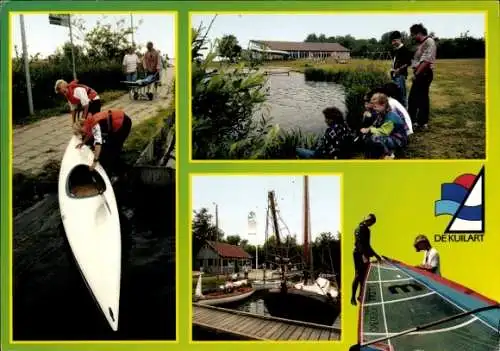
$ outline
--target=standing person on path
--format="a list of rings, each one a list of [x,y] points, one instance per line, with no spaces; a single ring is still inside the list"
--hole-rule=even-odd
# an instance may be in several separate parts
[[[366,276],[371,257],[376,257],[377,261],[381,263],[382,259],[373,249],[370,243],[370,235],[371,237],[370,227],[376,223],[376,216],[373,214],[369,214],[358,226],[355,231],[355,247],[353,252],[353,256],[355,269],[355,275],[352,286],[351,304],[355,306],[357,304],[356,297],[357,290],[359,285],[363,286]],[[357,300],[361,302],[361,297],[359,294]],[[361,295],[362,288],[361,287],[360,293]]]
[[[121,110],[116,109],[100,112],[95,114],[85,120],[77,121],[74,125],[73,130],[74,134],[82,138],[82,143],[76,147],[80,147],[85,144],[93,148],[94,156],[93,163],[89,166],[92,171],[99,161],[108,173],[124,173],[125,166],[121,160],[120,155],[125,141],[130,133],[132,122],[130,118]]]
[[[127,52],[124,56],[123,61],[123,67],[125,75],[126,81],[131,82],[135,82],[137,79],[137,70],[138,64],[140,64],[141,63],[133,47],[130,47]]]
[[[422,264],[417,266],[417,268],[439,275],[441,275],[440,268],[440,258],[439,253],[430,243],[428,239],[425,235],[418,235],[415,240],[414,245],[416,252],[425,251],[424,258]]]
[[[412,54],[408,48],[402,43],[402,37],[400,31],[395,31],[390,34],[391,43],[394,48],[393,59],[393,64],[391,70],[391,77],[394,83],[398,84],[399,90],[399,96],[394,97],[407,109],[407,96],[406,81],[408,74],[408,67],[411,67]]]
[[[67,99],[71,112],[71,122],[72,124],[76,122],[76,111],[83,109],[82,118],[85,119],[90,115],[100,112],[101,108],[101,104],[100,97],[94,89],[82,84],[78,84],[78,80],[74,80],[68,84],[65,80],[60,79],[55,82],[55,93],[62,95]]]
[[[429,94],[430,86],[433,80],[434,72],[433,72],[436,59],[436,54],[437,48],[434,39],[428,36],[427,29],[421,24],[416,24],[410,27],[410,33],[413,39],[417,41],[419,45],[414,55],[413,62],[413,68],[414,74],[413,81],[408,100],[408,111],[414,125],[414,129],[422,128],[427,131],[428,127],[430,110],[430,99]]]
[[[146,72],[147,76],[154,76],[155,80],[159,80],[160,78],[159,74],[160,70],[161,61],[158,53],[153,47],[153,43],[148,41],[147,46],[147,50],[143,58],[143,66]]]

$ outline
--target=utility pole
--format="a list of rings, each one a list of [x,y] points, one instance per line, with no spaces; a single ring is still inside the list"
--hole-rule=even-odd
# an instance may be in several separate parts
[[[218,206],[214,201],[213,203],[215,206],[215,225],[216,227],[215,240],[216,244],[218,241],[219,230],[218,215]],[[217,270],[218,274],[217,274],[216,279],[218,282],[219,273],[223,273],[223,263],[222,265],[223,260],[221,259],[219,259],[219,270]]]
[[[132,46],[135,47],[134,36],[134,32],[133,19],[133,15],[131,12],[130,16],[130,20],[131,36]]]
[[[34,115],[34,109],[32,93],[32,88],[30,76],[29,63],[29,59],[27,49],[26,36],[25,32],[24,15],[21,14],[20,17],[21,37],[22,41],[23,57],[25,72],[26,77],[26,81],[28,100],[29,111],[30,115]]]
[[[216,232],[216,236],[215,240],[216,242],[218,241],[219,229],[218,212],[218,206],[215,202],[213,203],[215,206],[215,220]]]
[[[71,20],[71,16],[72,15],[68,14],[68,22],[70,39],[71,47],[72,63],[73,75],[73,79],[75,80],[77,79],[75,63],[75,57],[74,48],[73,37]]]

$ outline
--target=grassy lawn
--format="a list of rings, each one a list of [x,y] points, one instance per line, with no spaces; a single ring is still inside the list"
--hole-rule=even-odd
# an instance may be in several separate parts
[[[470,159],[485,158],[485,129],[486,125],[485,86],[485,59],[448,59],[436,61],[435,74],[430,93],[431,104],[430,127],[428,131],[414,134],[406,151],[405,158],[418,159]],[[366,59],[354,59],[345,64],[320,62],[307,60],[264,62],[263,68],[282,68],[286,67],[294,71],[302,72],[309,67],[337,69],[341,70],[373,67],[388,70],[391,65],[390,61],[374,61]],[[408,94],[411,86],[410,78],[407,82]],[[213,68],[221,68],[218,63]]]
[[[155,116],[143,121],[137,125],[133,125],[131,132],[124,145],[123,150],[123,157],[127,162],[132,163],[138,158],[140,154],[163,126],[165,117],[169,114],[169,109],[159,109]]]
[[[14,121],[14,127],[18,127],[27,125],[49,117],[61,115],[69,113],[69,108],[67,104],[62,97],[60,98],[59,105],[53,108],[36,111],[33,116],[28,116],[20,120],[19,119]],[[108,103],[121,97],[128,92],[121,90],[112,90],[110,91],[106,91],[98,94],[100,98],[102,104]]]

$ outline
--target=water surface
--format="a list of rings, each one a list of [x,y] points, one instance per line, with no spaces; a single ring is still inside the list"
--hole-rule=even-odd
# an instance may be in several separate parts
[[[290,72],[289,76],[285,74],[272,74],[267,76],[268,80],[266,86],[269,87],[269,95],[264,107],[269,109],[270,114],[273,118],[273,122],[279,124],[281,128],[286,129],[300,128],[303,132],[321,133],[325,130],[325,125],[322,110],[328,107],[336,106],[343,112],[347,112],[344,100],[344,88],[340,85],[332,83],[322,82],[306,82],[302,73]]]

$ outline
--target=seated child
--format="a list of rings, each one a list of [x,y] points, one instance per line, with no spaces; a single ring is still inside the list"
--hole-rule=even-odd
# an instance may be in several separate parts
[[[386,159],[394,159],[394,151],[407,145],[407,133],[405,129],[405,124],[398,114],[392,111],[387,96],[381,93],[375,93],[370,100],[374,110],[377,114],[377,119],[371,127],[361,129],[361,133],[365,134],[369,136],[366,140],[367,151],[370,158],[378,158],[382,157]]]
[[[323,136],[319,142],[315,150],[301,148],[297,148],[296,150],[298,158],[321,158],[338,159],[347,158],[353,142],[353,134],[344,119],[342,112],[337,107],[331,107],[323,110],[325,121],[327,128]]]
[[[391,82],[373,90],[373,94],[376,93],[381,93],[385,94],[388,98],[389,104],[392,110],[392,111],[396,112],[405,123],[405,129],[408,136],[413,134],[413,128],[409,114],[405,107],[396,99],[399,93],[399,87],[393,82]]]

